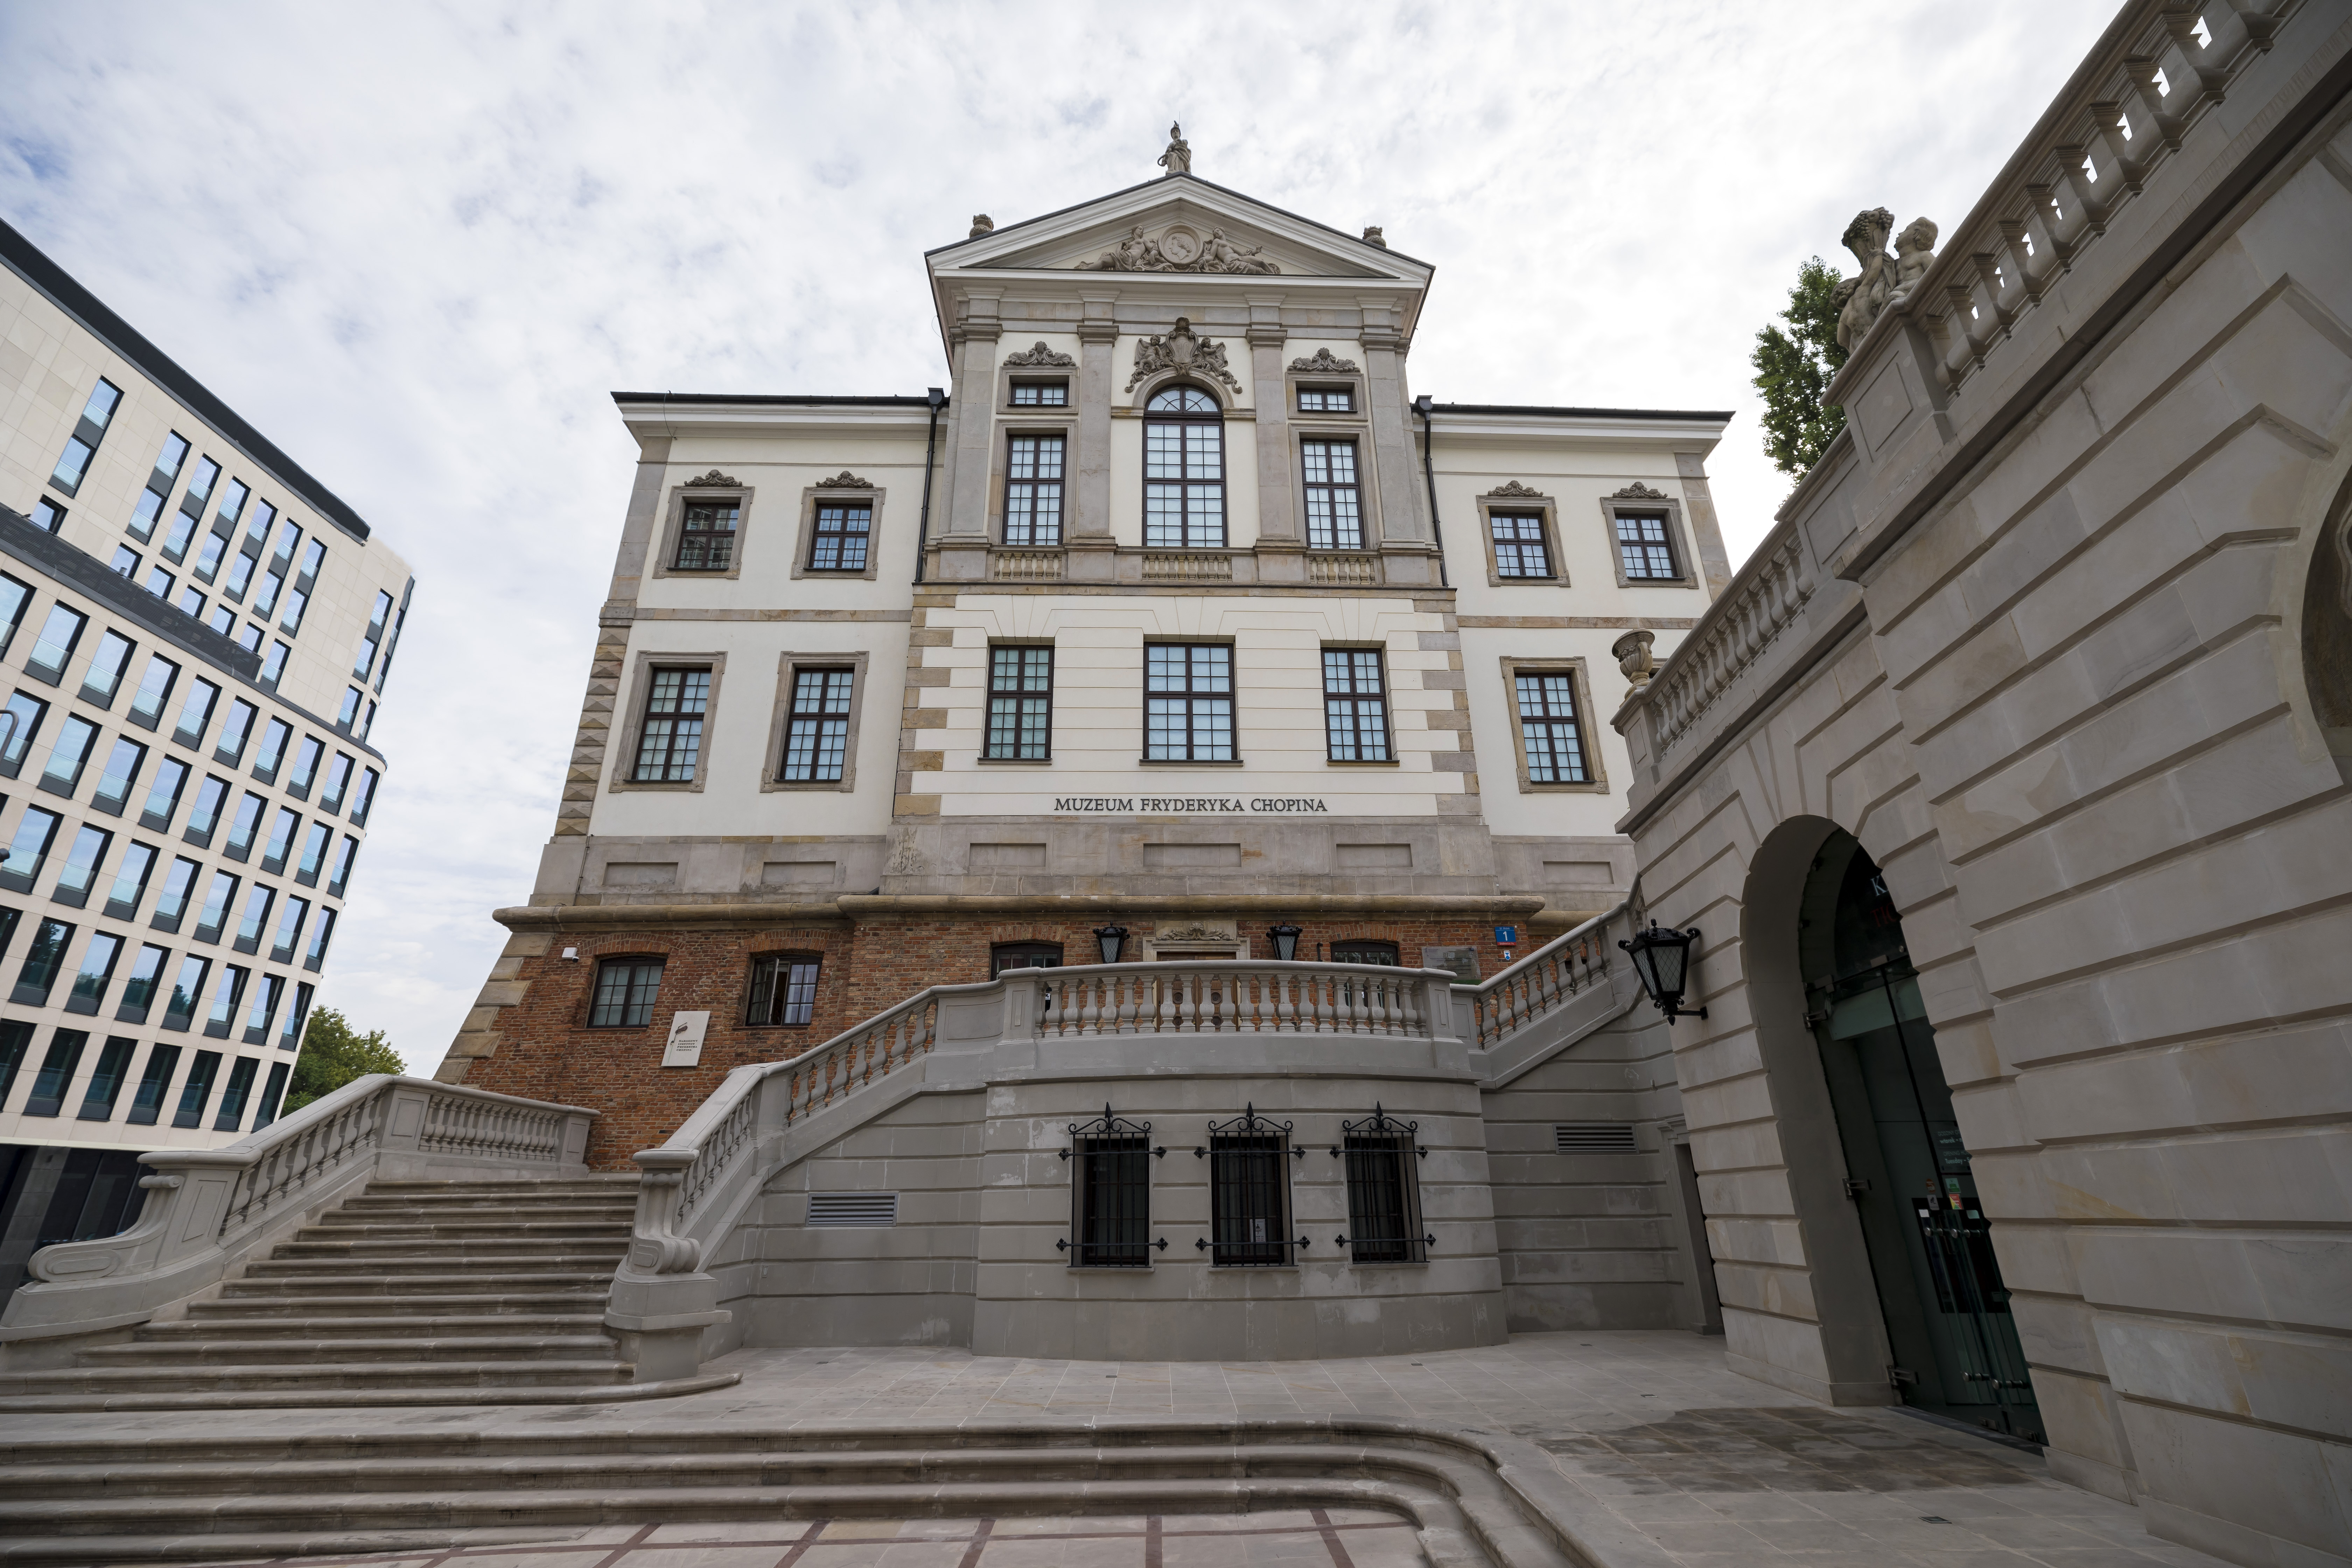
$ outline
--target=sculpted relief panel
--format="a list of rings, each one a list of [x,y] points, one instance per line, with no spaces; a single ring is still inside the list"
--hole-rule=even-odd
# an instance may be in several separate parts
[[[1094,261],[1078,263],[1076,269],[1107,271],[1211,273],[1265,275],[1279,273],[1279,265],[1262,255],[1263,246],[1243,247],[1231,240],[1222,228],[1213,228],[1204,239],[1193,226],[1180,222],[1162,231],[1156,238],[1146,236],[1143,225],[1133,225],[1128,237]]]

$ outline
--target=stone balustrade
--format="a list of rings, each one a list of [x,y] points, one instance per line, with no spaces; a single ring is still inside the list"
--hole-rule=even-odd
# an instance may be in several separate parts
[[[1652,681],[1643,695],[1653,714],[1655,755],[1663,757],[1690,729],[1711,702],[1795,621],[1811,596],[1814,585],[1801,541],[1794,530],[1782,530],[1765,541]]]
[[[1476,986],[1456,986],[1456,998],[1467,995],[1475,1020],[1476,1048],[1491,1052],[1511,1036],[1563,1007],[1576,997],[1608,984],[1614,966],[1621,962],[1615,942],[1633,931],[1630,902],[1620,905],[1559,936]]]

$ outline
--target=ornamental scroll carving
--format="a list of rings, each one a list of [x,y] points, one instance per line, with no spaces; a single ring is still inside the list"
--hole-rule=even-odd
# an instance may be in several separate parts
[[[1009,354],[1003,363],[1006,367],[1074,367],[1076,363],[1073,356],[1054,351],[1041,340],[1031,350]]]
[[[1280,272],[1279,265],[1262,255],[1263,247],[1243,247],[1231,240],[1221,228],[1213,228],[1205,239],[1188,225],[1173,225],[1156,238],[1147,237],[1141,224],[1132,226],[1129,236],[1093,261],[1077,263],[1076,270],[1133,271],[1269,275]]]
[[[1637,480],[1612,493],[1610,500],[1662,500],[1667,499],[1665,492],[1648,486]]]
[[[1227,364],[1225,345],[1196,337],[1187,318],[1179,317],[1170,333],[1145,338],[1136,348],[1132,374],[1125,390],[1131,392],[1147,376],[1170,370],[1214,377],[1237,395],[1242,388]]]
[[[1543,493],[1515,479],[1507,481],[1486,493],[1489,498],[1513,498],[1541,499]]]
[[[1314,355],[1294,359],[1288,365],[1289,372],[1330,374],[1359,373],[1359,363],[1352,360],[1335,357],[1326,345],[1318,349]]]
[[[876,488],[866,479],[856,476],[845,469],[835,477],[818,479],[814,488],[818,489],[869,489]]]
[[[726,475],[715,468],[704,475],[686,481],[688,488],[740,488],[740,481],[733,477]]]

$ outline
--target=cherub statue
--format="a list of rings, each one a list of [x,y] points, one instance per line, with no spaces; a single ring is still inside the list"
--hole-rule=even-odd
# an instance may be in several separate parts
[[[1191,148],[1181,133],[1181,122],[1171,122],[1169,145],[1157,162],[1171,175],[1191,173]]]
[[[1894,225],[1892,213],[1884,207],[1859,212],[1842,237],[1842,241],[1856,258],[1861,268],[1858,277],[1840,281],[1831,300],[1839,310],[1834,333],[1841,347],[1850,351],[1865,336],[1891,293],[1895,262],[1885,247]]]
[[[1906,227],[1895,240],[1895,275],[1894,287],[1887,301],[1891,304],[1906,299],[1936,259],[1934,247],[1938,235],[1937,226],[1923,216]]]

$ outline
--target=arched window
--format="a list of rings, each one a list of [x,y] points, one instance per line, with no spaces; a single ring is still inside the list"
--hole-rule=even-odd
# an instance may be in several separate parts
[[[1147,404],[1145,431],[1145,545],[1150,548],[1223,548],[1226,542],[1221,407],[1214,398],[1198,387],[1178,384],[1154,394]]]

